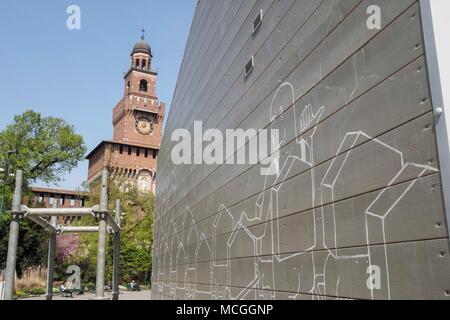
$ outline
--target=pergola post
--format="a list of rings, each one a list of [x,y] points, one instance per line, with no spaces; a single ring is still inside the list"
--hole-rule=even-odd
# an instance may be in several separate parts
[[[10,229],[7,258],[7,262],[5,276],[5,281],[4,300],[13,300],[14,288],[15,274],[17,258],[17,252],[19,233],[19,223],[21,218],[20,209],[22,198],[23,170],[17,170],[16,175],[15,185],[15,189],[12,206]]]
[[[119,300],[119,296],[120,292],[119,293],[120,271],[120,231],[113,234],[113,276],[112,287],[113,285],[112,292],[112,300]],[[117,224],[120,228],[121,210],[121,204],[119,199],[116,200],[115,219]]]
[[[105,168],[102,173],[101,184],[100,204],[99,225],[98,245],[97,260],[96,287],[96,299],[101,300],[105,299],[104,294],[105,273],[106,257],[106,238],[107,234],[108,196],[108,172]]]
[[[46,287],[46,296],[47,300],[52,300],[53,296],[54,269],[55,265],[56,245],[56,238],[57,232],[98,232],[98,245],[97,262],[96,285],[96,299],[102,300],[105,299],[104,293],[106,258],[106,245],[108,226],[114,235],[114,273],[113,277],[114,285],[114,299],[118,300],[119,290],[119,267],[120,245],[120,199],[116,203],[116,215],[115,219],[109,214],[108,207],[108,185],[109,175],[106,169],[102,171],[100,204],[91,208],[58,209],[57,198],[53,204],[53,209],[40,208],[36,209],[21,205],[22,199],[23,170],[17,170],[15,185],[15,190],[12,204],[10,229],[6,268],[3,300],[12,300],[14,293],[15,272],[17,261],[17,253],[19,233],[20,219],[27,218],[39,225],[46,231],[50,233],[49,239],[48,256],[48,265]],[[58,226],[57,223],[58,216],[90,216],[88,215],[96,216],[99,220],[99,227],[93,226],[78,227],[66,226]],[[51,217],[50,223],[45,217]]]
[[[56,244],[56,234],[55,230],[49,234],[48,262],[47,267],[47,272],[46,295],[46,300],[52,300],[53,296],[53,292],[54,274],[55,266]],[[57,224],[57,216],[52,216],[51,219],[51,224],[56,230]],[[53,205],[53,209],[57,209],[58,205],[55,197]]]

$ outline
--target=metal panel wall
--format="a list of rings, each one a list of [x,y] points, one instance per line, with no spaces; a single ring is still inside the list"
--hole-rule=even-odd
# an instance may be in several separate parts
[[[198,4],[177,85],[158,162],[155,233],[153,257],[153,299],[450,299],[450,267],[449,240],[436,141],[435,125],[422,32],[420,4],[412,0],[233,0],[223,1],[201,0]],[[219,128],[226,137],[226,129],[278,129],[281,133],[280,156],[280,172],[273,176],[261,176],[261,164],[234,165],[220,164],[174,165],[171,159],[173,129],[185,128],[193,133],[194,121],[202,121],[204,129]],[[381,28],[368,28],[367,21],[374,15],[368,8],[374,5],[381,9]],[[248,77],[244,77],[244,66],[252,55],[255,61],[255,68]],[[263,19],[260,28],[253,34],[253,20],[262,9]],[[203,152],[198,146],[193,152]]]

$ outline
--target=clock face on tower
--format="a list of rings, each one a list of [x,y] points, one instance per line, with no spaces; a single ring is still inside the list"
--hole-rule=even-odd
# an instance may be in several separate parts
[[[149,118],[144,116],[140,116],[136,118],[136,128],[139,133],[143,135],[149,135],[153,132],[154,126],[153,121]]]

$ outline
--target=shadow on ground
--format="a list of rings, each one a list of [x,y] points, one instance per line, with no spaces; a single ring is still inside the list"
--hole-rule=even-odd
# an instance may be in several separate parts
[[[119,297],[119,300],[151,300],[151,291],[142,291],[136,292],[126,291],[122,291]],[[67,301],[76,300],[95,300],[95,294],[91,293],[86,294],[82,295],[73,294],[73,298],[65,298],[58,294],[53,297],[53,300],[69,300]],[[41,297],[36,297],[24,299],[22,300],[46,300],[45,296],[39,296]],[[105,298],[111,300],[111,293],[105,293]]]

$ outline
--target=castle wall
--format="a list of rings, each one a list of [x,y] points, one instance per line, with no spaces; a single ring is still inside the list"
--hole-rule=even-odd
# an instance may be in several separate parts
[[[115,144],[106,142],[103,147],[98,150],[92,157],[92,164],[89,169],[89,181],[91,181],[101,174],[101,172],[104,167],[108,167],[111,169],[111,173],[116,174],[120,173],[131,177],[137,176],[141,170],[147,170],[156,173],[158,150],[150,148],[135,146],[124,144]]]

